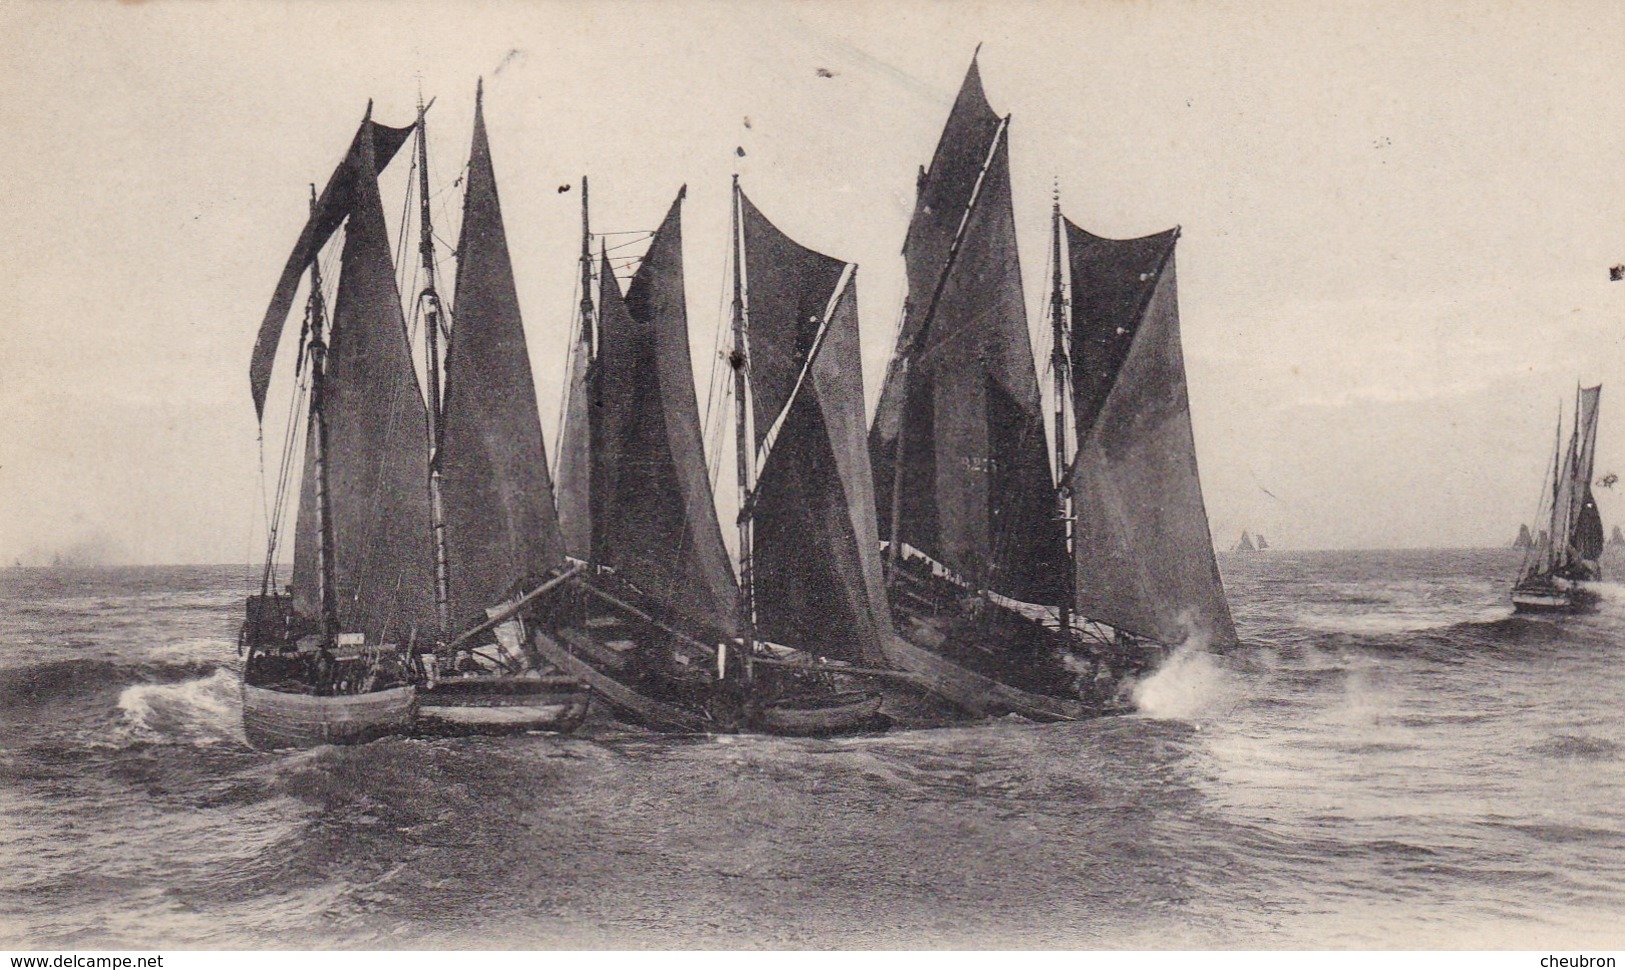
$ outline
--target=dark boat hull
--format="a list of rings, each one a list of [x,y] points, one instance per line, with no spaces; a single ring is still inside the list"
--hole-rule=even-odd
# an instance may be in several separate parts
[[[416,689],[410,685],[359,694],[326,696],[281,692],[244,683],[242,687],[243,725],[249,744],[261,749],[312,747],[325,744],[358,744],[395,734],[406,734],[412,726],[416,710]]]
[[[763,733],[784,736],[819,737],[873,730],[883,725],[880,712],[884,698],[879,694],[866,691],[782,701],[764,706],[749,718],[750,727]]]
[[[573,677],[476,676],[443,681],[418,693],[418,727],[432,733],[500,735],[540,731],[566,733],[575,729],[586,717],[590,709],[591,691],[580,679]]]
[[[914,684],[970,715],[981,717],[1015,713],[1032,720],[1045,722],[1083,719],[1094,713],[1082,700],[1042,695],[1013,687],[964,667],[900,634],[882,639],[882,651],[890,664],[914,676]]]
[[[533,633],[533,643],[538,653],[548,662],[586,685],[624,719],[658,731],[677,733],[710,733],[716,727],[701,715],[647,696],[593,665],[541,631]],[[571,639],[590,638],[591,634],[584,631],[565,631],[576,635]]]

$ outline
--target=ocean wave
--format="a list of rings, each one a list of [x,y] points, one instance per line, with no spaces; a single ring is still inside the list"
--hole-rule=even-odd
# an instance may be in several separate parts
[[[243,743],[238,678],[228,670],[216,669],[210,676],[173,683],[153,683],[132,685],[123,690],[117,702],[129,740],[164,743],[214,744],[222,741]]]
[[[49,661],[8,668],[0,668],[0,713],[59,703],[136,684],[173,683],[206,676],[220,667],[218,663],[199,660],[186,661],[162,660],[127,662],[82,658]]]

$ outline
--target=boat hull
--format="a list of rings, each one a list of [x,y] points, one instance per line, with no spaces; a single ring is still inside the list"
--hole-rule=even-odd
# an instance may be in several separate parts
[[[749,717],[749,726],[763,733],[784,736],[818,737],[872,730],[883,725],[880,712],[884,698],[880,694],[868,692],[854,692],[801,700],[791,700],[767,705]]]
[[[1596,593],[1577,584],[1564,587],[1515,588],[1511,597],[1515,612],[1529,614],[1558,614],[1591,612],[1596,609],[1599,598]]]
[[[417,727],[438,734],[509,734],[539,731],[566,733],[575,729],[586,717],[590,708],[591,690],[576,677],[527,677],[481,676],[445,681],[418,692]]]
[[[312,747],[325,744],[360,744],[390,735],[407,733],[412,726],[416,710],[416,689],[410,685],[359,694],[332,696],[320,696],[282,692],[244,683],[241,688],[245,734],[250,744],[261,749]]]
[[[598,669],[543,632],[535,631],[532,639],[537,652],[551,664],[584,683],[622,718],[655,730],[676,733],[708,733],[716,729],[711,722],[699,716],[641,693],[612,676]],[[579,638],[591,637],[589,633],[577,632]]]
[[[914,684],[973,716],[992,716],[1015,713],[1036,721],[1078,720],[1090,716],[1091,711],[1081,700],[1053,697],[1021,690],[970,670],[901,635],[882,637],[882,650],[889,664],[914,676]]]

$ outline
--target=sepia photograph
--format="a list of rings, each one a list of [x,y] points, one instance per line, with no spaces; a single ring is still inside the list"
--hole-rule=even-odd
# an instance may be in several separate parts
[[[1601,968],[1625,941],[1625,7],[1599,0],[669,0],[124,0],[0,0],[0,222],[8,232],[0,321],[0,947],[11,952],[376,951],[1537,951]]]

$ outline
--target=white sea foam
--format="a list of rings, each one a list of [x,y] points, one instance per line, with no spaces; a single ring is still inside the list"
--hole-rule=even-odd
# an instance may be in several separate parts
[[[1225,715],[1235,705],[1241,685],[1233,673],[1224,666],[1220,658],[1208,651],[1206,638],[1193,636],[1180,645],[1162,664],[1132,687],[1132,698],[1137,709],[1146,716],[1162,719],[1198,720]]]
[[[118,706],[131,739],[139,741],[202,744],[241,740],[241,712],[237,677],[227,670],[219,669],[209,676],[171,684],[137,684],[125,688],[119,697]]]

